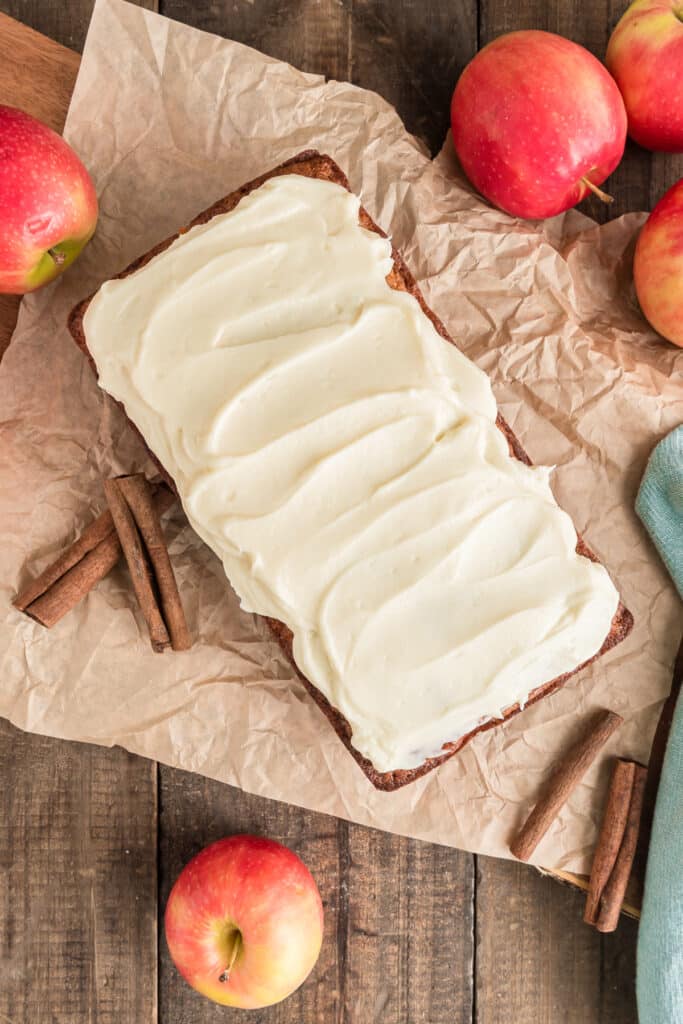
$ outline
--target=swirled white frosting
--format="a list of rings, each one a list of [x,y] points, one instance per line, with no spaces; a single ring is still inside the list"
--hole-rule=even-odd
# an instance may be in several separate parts
[[[576,554],[575,527],[553,498],[547,469],[526,467],[509,455],[505,438],[495,425],[496,405],[488,379],[470,360],[440,337],[413,297],[390,288],[385,279],[392,266],[390,242],[358,225],[359,199],[336,184],[292,174],[274,178],[241,200],[235,209],[189,231],[135,274],[104,284],[87,310],[83,328],[104,389],[118,399],[176,483],[189,521],[219,556],[244,608],[280,619],[294,632],[294,658],[302,671],[349,720],[355,747],[381,771],[414,767],[477,723],[526,698],[530,690],[574,668],[599,651],[618,606],[618,595],[605,569]]]

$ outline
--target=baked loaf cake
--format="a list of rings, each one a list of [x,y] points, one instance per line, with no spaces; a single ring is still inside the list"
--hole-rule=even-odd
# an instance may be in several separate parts
[[[69,328],[108,393],[121,403],[171,486],[178,492],[191,524],[220,557],[245,609],[263,614],[315,700],[376,788],[392,790],[416,779],[456,753],[475,733],[493,727],[559,687],[569,676],[623,639],[633,623],[608,576],[553,499],[546,470],[535,468],[498,412],[487,377],[460,352],[424,299],[406,265],[351,192],[344,174],[330,158],[312,151],[300,154],[213,205],[182,231],[155,247],[72,311]]]

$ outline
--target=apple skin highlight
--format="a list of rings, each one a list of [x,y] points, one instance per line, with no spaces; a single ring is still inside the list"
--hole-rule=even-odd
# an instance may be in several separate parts
[[[165,932],[172,959],[184,979],[199,992],[221,1005],[254,1009],[278,1003],[301,985],[317,961],[323,937],[323,910],[319,891],[309,870],[293,852],[273,840],[247,835],[237,835],[214,843],[195,857],[184,869],[171,891],[165,912]]]

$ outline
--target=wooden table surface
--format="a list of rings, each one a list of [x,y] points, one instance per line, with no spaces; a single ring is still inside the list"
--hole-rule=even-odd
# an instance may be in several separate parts
[[[629,1024],[636,1021],[634,986],[636,924],[624,918],[616,935],[603,936],[583,925],[581,894],[522,866],[400,838],[260,798],[125,753],[23,734],[0,720],[0,1024],[190,1024],[247,1019],[239,1011],[221,1010],[188,989],[171,965],[162,936],[161,915],[171,885],[184,863],[208,842],[237,831],[256,831],[283,841],[306,859],[320,885],[326,912],[325,940],[319,963],[305,986],[282,1005],[248,1016],[254,1024]],[[166,0],[144,4],[183,22],[245,42],[301,68],[375,89],[396,106],[408,128],[437,150],[447,130],[449,98],[458,73],[479,47],[503,31],[534,27],[560,32],[603,56],[611,27],[627,4],[622,0],[388,0]],[[608,212],[594,200],[584,206],[596,218],[650,207],[666,186],[683,174],[681,158],[654,156],[632,146],[609,185],[618,200]],[[0,0],[0,9],[76,51],[82,49],[93,0]],[[79,58],[61,54],[59,79],[53,71],[56,48],[43,42],[40,66],[31,70],[39,91],[25,96],[24,107],[60,126]],[[0,102],[21,102],[25,56],[6,19],[0,23]]]

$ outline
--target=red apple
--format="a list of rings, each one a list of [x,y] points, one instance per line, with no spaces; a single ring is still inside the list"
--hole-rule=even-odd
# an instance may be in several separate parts
[[[0,106],[0,293],[21,294],[35,290],[61,274],[77,257],[94,232],[98,213],[97,197],[91,180],[81,161],[67,143],[48,127],[26,113],[8,106]]]
[[[468,178],[487,199],[509,214],[526,218],[545,218],[559,213],[578,203],[591,190],[610,200],[597,187],[617,167],[624,150],[626,135],[626,114],[621,96],[611,75],[591,53],[567,39],[542,31],[518,31],[499,37],[479,52],[463,71],[453,95],[451,110],[453,139],[457,155]]]
[[[607,66],[615,78],[623,96],[628,116],[628,130],[631,137],[642,146],[656,151],[683,152],[683,0],[636,0],[627,10],[617,25],[609,41],[606,57]]]
[[[281,1001],[302,983],[318,959],[323,933],[323,909],[316,883],[305,865],[293,852],[275,841],[250,835],[237,835],[214,843],[197,855],[184,869],[171,891],[165,914],[165,928],[168,947],[178,969],[191,986],[217,1003],[242,1008],[259,1008]]]
[[[667,339],[677,345],[683,347],[683,178],[669,190],[654,208],[640,234],[636,246],[634,261],[634,277],[637,294],[643,313],[654,328]]]

